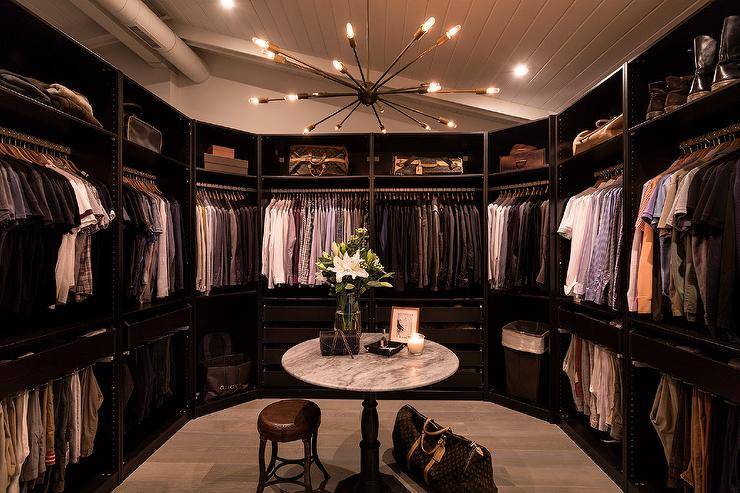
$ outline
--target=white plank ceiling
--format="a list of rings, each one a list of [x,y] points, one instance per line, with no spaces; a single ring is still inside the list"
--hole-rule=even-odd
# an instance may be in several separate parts
[[[382,71],[401,49],[419,25],[429,16],[437,18],[433,30],[411,51],[412,55],[427,47],[449,26],[460,24],[464,27],[458,36],[406,72],[406,77],[427,81],[436,80],[446,88],[501,87],[500,99],[550,112],[561,110],[651,41],[707,2],[703,0],[370,0],[370,40],[372,69]],[[363,63],[366,51],[366,0],[235,0],[236,6],[231,10],[222,9],[218,0],[147,0],[153,9],[169,21],[245,40],[259,35],[289,50],[329,60],[337,58],[351,63],[353,56],[344,36],[344,24],[349,21],[353,23]],[[54,14],[46,17],[83,42],[99,34],[99,28],[66,0],[21,0],[38,12],[54,8]],[[530,71],[524,78],[513,77],[512,69],[518,63],[528,64]]]

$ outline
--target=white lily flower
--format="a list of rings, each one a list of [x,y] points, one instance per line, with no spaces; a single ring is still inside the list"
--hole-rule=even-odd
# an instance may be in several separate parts
[[[361,265],[360,252],[358,251],[351,257],[345,252],[342,257],[336,255],[333,259],[334,266],[328,269],[336,273],[337,282],[341,282],[344,276],[349,276],[354,279],[358,277],[365,278],[369,277],[368,273]]]

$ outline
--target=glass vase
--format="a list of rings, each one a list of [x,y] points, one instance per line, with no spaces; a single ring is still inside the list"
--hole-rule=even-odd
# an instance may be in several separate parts
[[[356,293],[340,293],[336,299],[336,305],[334,329],[336,335],[340,337],[345,354],[358,354],[360,349],[361,343],[360,344],[362,330],[359,297]]]

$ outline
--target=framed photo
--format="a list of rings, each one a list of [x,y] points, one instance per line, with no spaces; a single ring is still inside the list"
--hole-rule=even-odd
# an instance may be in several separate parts
[[[390,323],[390,340],[396,342],[407,343],[412,334],[417,333],[419,328],[420,309],[413,307],[396,307],[392,307]]]

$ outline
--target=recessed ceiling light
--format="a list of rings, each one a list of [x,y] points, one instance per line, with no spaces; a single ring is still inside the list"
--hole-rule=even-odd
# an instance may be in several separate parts
[[[233,0],[220,0],[220,4],[223,8],[227,9],[231,9],[235,7],[235,1]]]
[[[522,77],[528,74],[529,70],[529,68],[524,64],[519,64],[515,66],[514,71],[514,75],[518,77]]]

